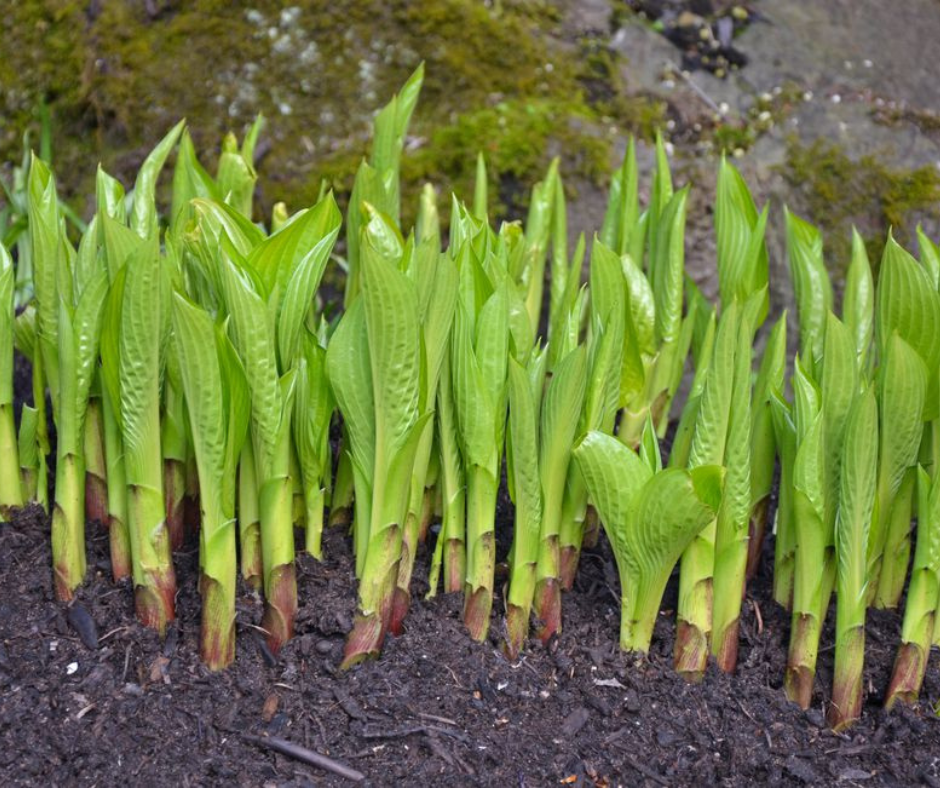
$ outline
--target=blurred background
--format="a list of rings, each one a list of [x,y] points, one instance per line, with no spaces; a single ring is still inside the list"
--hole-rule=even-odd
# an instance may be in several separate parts
[[[848,261],[851,225],[858,225],[876,265],[888,226],[913,250],[915,223],[940,238],[940,88],[936,56],[940,40],[940,0],[755,0],[747,4],[712,0],[357,0],[353,2],[223,2],[219,0],[2,0],[0,20],[0,178],[10,184],[26,144],[50,154],[63,197],[80,217],[93,212],[94,174],[98,162],[128,185],[150,147],[181,117],[187,118],[201,161],[213,171],[223,135],[231,129],[241,138],[259,112],[267,119],[258,152],[257,220],[267,216],[273,203],[283,199],[292,211],[315,202],[323,178],[344,198],[369,141],[372,116],[423,59],[426,81],[408,141],[403,169],[404,221],[410,223],[423,181],[469,196],[476,151],[486,155],[499,218],[519,218],[530,189],[554,155],[561,157],[574,230],[594,231],[601,222],[610,170],[620,161],[628,134],[638,135],[642,169],[652,165],[649,143],[659,128],[671,145],[677,182],[694,183],[687,235],[687,267],[713,295],[714,250],[710,211],[717,158],[723,151],[736,159],[759,204],[773,200],[769,245],[777,306],[788,301],[780,212],[784,203],[821,226],[836,285]]]

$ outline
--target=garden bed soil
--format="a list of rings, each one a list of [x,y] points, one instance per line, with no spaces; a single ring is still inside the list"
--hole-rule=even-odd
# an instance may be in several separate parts
[[[337,670],[356,602],[353,561],[346,537],[334,529],[326,534],[323,563],[302,555],[297,562],[300,603],[296,636],[275,661],[260,644],[260,601],[243,590],[238,599],[237,662],[222,674],[210,674],[198,661],[199,602],[196,589],[197,552],[192,546],[178,556],[178,619],[164,642],[135,622],[131,591],[108,580],[107,535],[95,524],[89,525],[89,582],[78,594],[78,612],[54,600],[50,567],[48,518],[33,508],[0,529],[0,769],[5,785],[198,785],[289,786],[345,784],[345,780],[261,747],[253,737],[276,736],[327,755],[359,771],[374,785],[537,786],[858,784],[863,785],[940,785],[940,724],[927,703],[885,715],[879,708],[898,642],[899,616],[879,612],[869,616],[865,684],[868,694],[861,721],[844,736],[828,731],[823,718],[833,660],[831,623],[824,637],[813,707],[806,714],[787,702],[782,690],[789,617],[771,601],[768,549],[762,573],[747,591],[738,674],[725,677],[712,666],[700,686],[688,685],[672,671],[675,589],[669,587],[648,660],[619,652],[616,570],[605,542],[585,555],[575,589],[564,597],[564,632],[546,649],[533,642],[518,663],[507,662],[497,647],[501,620],[494,614],[490,641],[479,645],[468,638],[461,623],[459,598],[416,599],[403,636],[388,640],[382,658],[341,674]],[[940,682],[934,657],[922,695],[931,702],[940,697]],[[96,633],[82,632],[82,610],[90,616]],[[428,566],[419,559],[418,591]]]

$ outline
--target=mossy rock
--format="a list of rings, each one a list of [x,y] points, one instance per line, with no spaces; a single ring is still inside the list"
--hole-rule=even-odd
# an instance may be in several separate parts
[[[555,34],[562,15],[552,2],[504,0],[491,6],[459,0],[368,0],[343,5],[301,0],[292,5],[261,0],[251,3],[214,0],[79,4],[62,0],[35,0],[17,4],[2,22],[4,39],[18,42],[0,66],[3,84],[17,86],[0,94],[0,111],[7,121],[0,137],[0,161],[17,161],[22,130],[43,96],[53,110],[55,169],[64,196],[89,200],[97,161],[128,184],[148,149],[180,117],[186,117],[202,160],[211,165],[226,130],[244,131],[259,111],[268,118],[260,170],[259,207],[266,214],[274,200],[285,200],[293,210],[314,201],[324,178],[341,193],[349,190],[357,164],[368,151],[372,116],[423,59],[426,63],[426,80],[408,144],[403,174],[406,222],[417,187],[426,179],[466,195],[476,150],[483,149],[498,176],[526,191],[558,149],[565,153],[564,169],[599,181],[610,165],[610,129],[649,132],[661,113],[656,101],[626,98],[605,65],[603,50],[583,58],[584,46],[565,44]],[[88,201],[75,207],[86,213],[94,208]]]

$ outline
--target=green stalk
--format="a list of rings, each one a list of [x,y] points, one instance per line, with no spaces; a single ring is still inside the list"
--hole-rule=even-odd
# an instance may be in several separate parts
[[[13,322],[14,274],[12,261],[5,247],[0,242],[0,456],[3,460],[0,470],[0,518],[9,517],[11,509],[23,506],[23,492],[21,486],[18,443],[14,420],[13,401],[14,346],[13,337]]]
[[[916,474],[914,468],[909,468],[905,475],[891,505],[891,509],[887,525],[887,531],[874,607],[885,609],[897,608],[904,590],[911,553],[911,521]]]
[[[786,367],[786,327],[787,315],[785,311],[774,327],[768,340],[754,387],[751,432],[751,508],[749,526],[748,555],[746,576],[749,581],[757,574],[768,522],[769,504],[772,490],[777,451],[772,412],[772,394],[782,392]]]
[[[796,528],[794,521],[793,490],[793,474],[796,450],[796,436],[789,405],[778,395],[771,400],[771,414],[774,424],[774,433],[780,461],[780,479],[778,487],[778,503],[774,530],[775,538],[773,577],[773,599],[786,610],[790,610],[792,606],[795,564]]]
[[[489,469],[476,465],[470,465],[467,469],[467,519],[466,524],[467,540],[464,621],[473,639],[482,642],[486,639],[492,606],[495,563],[495,519],[498,482]]]
[[[354,475],[350,454],[343,448],[349,446],[349,441],[344,427],[342,441],[339,452],[336,474],[333,483],[329,520],[329,527],[347,526],[351,521],[354,496]]]
[[[88,395],[97,362],[103,305],[108,289],[107,272],[102,269],[87,283],[74,310],[69,304],[64,293],[59,305],[58,335],[59,347],[59,397],[55,406],[57,436],[56,493],[52,519],[52,553],[57,595],[61,600],[70,600],[75,589],[83,581],[86,568],[85,553],[85,482],[84,429]]]
[[[265,607],[261,626],[267,633],[268,646],[275,654],[293,637],[293,623],[297,608],[297,592],[294,559],[295,555],[293,525],[293,482],[290,474],[291,442],[291,414],[294,391],[294,374],[289,372],[280,382],[282,404],[280,426],[276,435],[273,450],[267,462],[259,463],[258,476],[261,482],[258,498]],[[256,450],[256,460],[262,454]]]
[[[829,723],[836,730],[844,729],[859,717],[861,712],[865,638],[867,550],[877,471],[877,404],[872,390],[868,389],[857,397],[850,414],[842,450],[839,505],[835,531],[836,548],[838,561],[837,572],[836,644],[832,702],[829,709]]]
[[[176,552],[182,549],[185,540],[184,499],[186,488],[186,465],[188,450],[185,426],[185,413],[183,396],[169,382],[165,387],[165,398],[161,426],[161,444],[163,455],[165,506],[167,515],[166,521],[172,551]]]
[[[835,578],[835,559],[831,536],[826,531],[824,415],[819,402],[819,392],[797,362],[794,388],[797,400],[797,428],[802,434],[794,466],[794,515],[796,527],[796,554],[791,631],[785,680],[785,690],[789,699],[806,710],[811,703],[819,640]]]
[[[905,606],[900,645],[885,698],[885,708],[890,710],[898,701],[912,706],[917,700],[929,661],[930,647],[937,634],[936,620],[940,596],[940,487],[935,476],[932,481],[923,468],[918,468],[918,525],[915,556]]]
[[[696,533],[681,558],[677,633],[675,648],[675,666],[677,671],[690,682],[701,681],[707,662],[712,626],[713,598],[713,576],[715,556],[716,522],[712,522]],[[690,468],[720,464],[724,460],[733,387],[735,350],[739,325],[739,303],[735,301],[725,309],[718,326],[713,353],[703,389],[688,463]]]
[[[458,593],[462,591],[466,572],[466,492],[464,470],[459,448],[451,369],[450,354],[445,354],[437,402],[437,418],[441,457],[441,479],[440,483],[443,507],[441,528],[439,538],[441,554],[436,566],[443,566],[444,593]],[[431,585],[433,591],[437,587],[436,579]]]
[[[210,670],[221,670],[233,662],[235,650],[235,592],[237,572],[235,526],[235,469],[247,430],[250,413],[248,386],[243,368],[229,339],[205,311],[176,294],[173,312],[173,334],[181,375],[181,394],[185,394],[202,496],[200,539],[200,591],[203,601],[200,645],[201,657]]]
[[[261,545],[260,521],[257,477],[254,452],[251,440],[246,440],[241,451],[238,473],[238,507],[239,543],[241,559],[241,575],[246,584],[256,590],[260,589],[263,575]]]
[[[568,474],[562,503],[561,526],[559,534],[560,552],[559,580],[562,590],[568,591],[573,588],[579,563],[581,548],[586,539],[586,524],[588,513],[587,491],[580,472],[574,464],[569,464]]]
[[[545,394],[545,401],[540,414],[539,468],[543,503],[537,568],[536,572],[535,611],[541,625],[537,634],[544,643],[561,631],[560,535],[563,511],[563,501],[572,447],[582,409],[586,389],[587,357],[585,346],[581,345],[570,352],[554,369]]]
[[[529,620],[536,588],[540,530],[542,519],[542,493],[539,469],[539,415],[544,374],[544,354],[531,361],[530,374],[513,358],[509,363],[509,429],[507,437],[507,470],[511,480],[510,489],[515,507],[515,515],[511,556],[509,588],[506,600],[505,639],[502,649],[510,659],[516,659],[524,644],[529,630]]]
[[[127,501],[127,486],[124,456],[123,442],[108,388],[102,386],[102,411],[105,442],[105,454],[107,461],[107,497],[108,509],[106,521],[108,525],[111,566],[114,581],[118,582],[130,576],[133,564],[128,526]]]
[[[95,520],[103,524],[107,523],[108,513],[107,461],[106,457],[102,400],[100,395],[90,397],[86,413],[84,435],[84,450],[86,471],[85,490],[85,499],[86,519]]]
[[[721,507],[717,519],[714,564],[714,586],[712,619],[713,633],[711,647],[719,668],[725,672],[733,672],[737,663],[740,612],[745,589],[749,534],[749,522],[751,487],[751,379],[753,326],[746,308],[738,325],[738,341],[735,353],[730,415],[724,462],[727,469]]]
[[[162,320],[161,304],[164,287],[159,255],[155,249],[146,244],[128,260],[112,287],[109,329],[119,320],[120,329],[117,365],[105,364],[106,384],[119,394],[127,487],[128,518],[137,614],[143,624],[155,629],[162,635],[175,617],[176,584],[166,523],[160,427],[160,375]]]
[[[33,408],[24,404],[21,412],[20,427],[18,438],[18,449],[23,501],[27,503],[37,501],[37,485],[39,473],[39,453],[36,435],[37,427],[37,411]]]

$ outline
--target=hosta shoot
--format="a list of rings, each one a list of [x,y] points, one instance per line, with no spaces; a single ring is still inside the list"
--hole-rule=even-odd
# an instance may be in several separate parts
[[[613,437],[592,431],[573,452],[613,549],[621,585],[621,615],[620,644],[623,651],[648,652],[665,586],[678,559],[692,538],[715,518],[721,502],[722,470],[716,466],[700,466],[691,470],[668,469],[655,472],[635,453]]]

